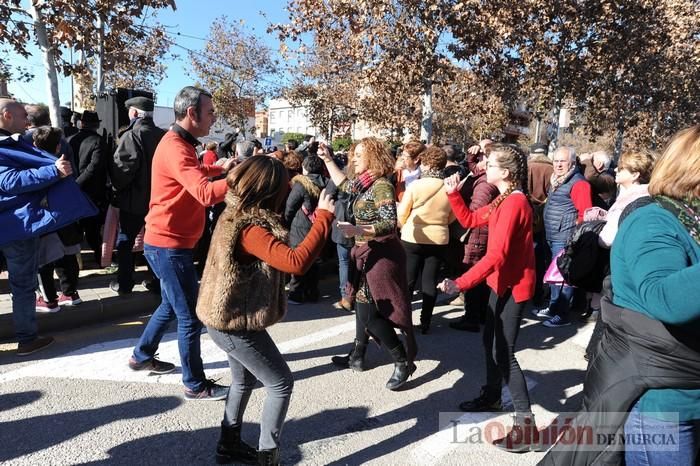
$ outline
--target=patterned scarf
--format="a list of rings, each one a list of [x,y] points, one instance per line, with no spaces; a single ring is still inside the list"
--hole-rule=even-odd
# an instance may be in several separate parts
[[[681,200],[659,195],[653,197],[661,206],[675,215],[688,231],[695,241],[700,245],[700,198],[686,199]]]
[[[574,165],[568,172],[561,176],[557,176],[554,174],[551,175],[551,192],[553,192],[560,186],[566,182],[566,180],[570,178],[577,169],[576,163]]]
[[[347,202],[347,220],[354,225],[355,224],[354,207],[355,202],[360,195],[368,190],[376,180],[376,176],[368,171],[365,171],[356,178],[351,181],[349,196]]]
[[[444,179],[444,175],[443,170],[435,168],[423,168],[421,174],[420,178],[433,178]]]

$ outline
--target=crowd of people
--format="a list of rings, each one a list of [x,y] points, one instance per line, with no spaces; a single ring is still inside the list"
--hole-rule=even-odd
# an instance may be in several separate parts
[[[540,449],[531,398],[516,356],[518,334],[528,308],[550,332],[571,325],[576,318],[597,320],[585,357],[589,362],[579,423],[612,429],[600,411],[631,413],[614,424],[612,433],[640,434],[679,425],[673,464],[692,464],[700,446],[700,338],[700,298],[697,285],[700,273],[700,125],[678,132],[660,157],[642,149],[626,151],[616,162],[604,151],[578,155],[573,147],[534,144],[526,154],[518,145],[482,140],[463,151],[460,146],[428,144],[409,136],[397,147],[373,137],[361,139],[341,154],[311,137],[265,151],[259,143],[228,135],[222,143],[199,144],[217,119],[210,92],[188,85],[175,96],[173,125],[166,132],[152,122],[153,101],[142,96],[126,101],[130,121],[112,151],[98,132],[99,115],[86,110],[79,118],[79,127],[51,128],[47,109],[0,98],[0,215],[4,225],[1,245],[11,286],[18,355],[28,355],[47,347],[54,339],[38,336],[35,313],[80,304],[78,276],[81,243],[86,243],[99,264],[112,252],[105,222],[108,210],[119,213],[116,242],[117,278],[109,287],[121,296],[134,290],[134,250],[140,236],[150,275],[149,285],[161,298],[128,360],[129,369],[156,374],[172,373],[176,364],[155,358],[168,324],[175,319],[185,400],[227,400],[215,457],[218,463],[279,464],[282,429],[294,384],[292,373],[266,329],[284,318],[287,306],[319,301],[320,259],[331,254],[337,261],[338,295],[333,307],[355,313],[355,337],[348,354],[332,357],[332,364],[355,371],[367,370],[366,351],[372,337],[389,353],[395,365],[385,388],[398,391],[421,366],[416,331],[428,335],[440,290],[465,311],[448,325],[457,331],[482,332],[486,379],[477,396],[458,405],[465,412],[502,411],[501,386],[508,385],[515,411],[512,429],[494,445],[518,453]],[[225,386],[206,378],[199,348],[203,327],[229,360],[233,385]],[[257,449],[241,441],[242,417],[255,382],[260,381],[267,391]],[[555,464],[590,462],[602,454],[615,458],[608,444],[595,453],[556,443],[543,460]],[[593,253],[605,259],[584,286],[573,278],[542,283],[554,266],[567,277],[574,261],[580,266]],[[627,464],[669,464],[650,444],[645,450],[624,452]],[[411,306],[415,292],[420,291],[420,318],[414,325]],[[667,353],[653,342],[664,341],[675,350]],[[661,412],[678,414],[674,420],[655,415]],[[581,240],[594,230],[594,243]],[[60,295],[55,288],[54,273],[59,277]]]

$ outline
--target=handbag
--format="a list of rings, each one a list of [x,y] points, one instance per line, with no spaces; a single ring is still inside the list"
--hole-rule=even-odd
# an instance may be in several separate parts
[[[543,281],[544,283],[560,285],[567,285],[558,267],[557,263],[557,259],[564,254],[565,248],[558,252],[552,260],[544,275]]]

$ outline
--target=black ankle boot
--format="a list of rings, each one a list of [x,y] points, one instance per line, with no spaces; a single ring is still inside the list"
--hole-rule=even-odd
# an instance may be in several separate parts
[[[539,440],[539,433],[535,421],[534,415],[530,412],[526,413],[515,413],[513,424],[510,430],[504,438],[494,441],[493,445],[502,450],[514,453],[521,453],[538,450]]]
[[[355,340],[354,345],[350,352],[347,356],[333,356],[332,359],[333,364],[339,367],[353,369],[351,370],[360,372],[366,370],[365,357],[367,347],[367,343],[360,342],[359,340]]]
[[[394,361],[394,371],[385,387],[391,390],[396,390],[405,384],[408,379],[416,369],[415,364],[407,362],[406,353],[403,344],[400,345],[390,350],[391,357]]]
[[[279,453],[279,448],[272,449],[266,450],[261,450],[257,451],[257,464],[267,466],[277,466],[280,464]]]
[[[257,464],[257,450],[243,442],[240,437],[241,426],[234,427],[226,426],[222,423],[221,428],[221,434],[216,449],[216,460],[217,464],[229,464],[234,463],[253,464]]]
[[[475,399],[463,402],[459,404],[459,410],[467,412],[498,412],[502,410],[501,395],[500,390],[495,390],[484,385],[481,389],[480,395]]]

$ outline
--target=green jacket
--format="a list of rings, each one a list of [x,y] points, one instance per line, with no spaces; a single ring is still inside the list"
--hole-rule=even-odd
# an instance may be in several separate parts
[[[611,255],[611,268],[614,304],[637,311],[662,322],[684,327],[700,337],[700,246],[675,216],[657,204],[651,204],[635,211],[623,222],[613,244]],[[678,412],[681,421],[700,419],[700,390],[650,389],[640,398],[639,405],[641,412]]]

